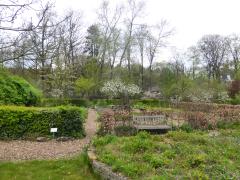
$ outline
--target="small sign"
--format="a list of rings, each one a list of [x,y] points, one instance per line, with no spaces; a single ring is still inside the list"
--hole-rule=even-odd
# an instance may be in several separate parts
[[[50,132],[54,133],[57,132],[57,128],[52,128],[51,127]]]

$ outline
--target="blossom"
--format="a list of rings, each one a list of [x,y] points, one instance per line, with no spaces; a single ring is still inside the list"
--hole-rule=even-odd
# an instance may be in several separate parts
[[[140,93],[141,91],[141,90],[137,85],[133,84],[126,84],[121,81],[122,80],[116,79],[118,80],[112,80],[104,83],[103,87],[99,90],[103,93],[106,94],[111,97],[115,97],[123,95],[126,95],[133,96]]]

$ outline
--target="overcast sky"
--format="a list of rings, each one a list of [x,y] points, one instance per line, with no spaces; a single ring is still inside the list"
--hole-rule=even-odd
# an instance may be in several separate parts
[[[146,21],[151,24],[158,22],[162,19],[166,19],[173,28],[174,26],[176,32],[170,41],[170,45],[177,48],[177,49],[184,50],[188,47],[195,44],[203,35],[208,34],[216,34],[227,35],[233,33],[240,33],[240,21],[239,16],[240,0],[145,0],[146,4]],[[84,22],[91,24],[96,22],[96,10],[99,6],[102,1],[100,0],[56,0],[56,7],[60,14],[66,9],[71,8],[75,10],[80,10],[83,12]],[[164,50],[159,56],[163,60],[168,59],[170,55],[169,51]],[[124,0],[110,0],[110,2],[124,2]]]

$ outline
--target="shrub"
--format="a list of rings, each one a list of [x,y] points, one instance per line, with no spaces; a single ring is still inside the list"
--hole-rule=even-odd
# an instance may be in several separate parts
[[[89,107],[90,105],[90,104],[89,100],[85,99],[73,98],[45,98],[40,101],[42,102],[38,104],[41,106],[48,107],[54,106],[69,105],[71,105],[85,107]]]
[[[169,102],[163,100],[155,99],[145,99],[141,100],[134,100],[133,103],[135,108],[144,108],[151,107],[149,108],[154,107],[169,107]]]
[[[0,72],[0,104],[5,104],[14,105],[12,104],[19,105],[25,105],[27,106],[36,105],[37,102],[39,102],[41,94],[40,91],[39,91],[31,85],[25,80],[19,77],[11,75],[3,71],[4,72]]]
[[[95,99],[91,101],[91,104],[95,106],[105,107],[113,105],[117,105],[121,103],[120,100],[121,99]]]
[[[229,102],[230,103],[233,105],[240,105],[240,94],[236,94],[235,97],[236,98],[231,98]]]
[[[236,98],[235,97],[240,91],[240,80],[235,80],[233,81],[232,81],[228,89],[229,96],[232,98]]]
[[[111,134],[113,130],[115,125],[114,112],[111,110],[104,110],[101,114],[99,120],[101,122],[100,125],[101,123],[98,133],[98,135],[102,135]]]
[[[191,125],[187,123],[184,123],[184,124],[180,126],[180,129],[184,131],[188,132],[188,133],[193,131],[193,129]]]
[[[67,106],[63,106],[52,108],[37,108],[31,107],[9,106],[0,106],[0,138],[5,139],[3,138],[15,139],[28,137],[45,136],[51,136],[50,129],[52,127],[56,127],[59,129],[55,136],[62,136],[81,137],[84,135],[83,122],[86,117],[86,110],[82,108]]]
[[[131,126],[123,125],[125,126],[118,126],[114,128],[114,131],[117,136],[131,136],[136,135],[137,131],[137,129],[135,127]]]
[[[134,129],[131,127],[130,127],[132,124],[132,115],[128,113],[130,112],[124,110],[120,110],[114,111],[110,109],[106,109],[108,110],[104,110],[101,114],[99,120],[101,123],[101,125],[98,132],[99,135],[103,135],[115,133],[121,135],[122,133],[128,135],[134,134]],[[123,131],[127,131],[128,128],[130,130],[129,134],[126,132]]]

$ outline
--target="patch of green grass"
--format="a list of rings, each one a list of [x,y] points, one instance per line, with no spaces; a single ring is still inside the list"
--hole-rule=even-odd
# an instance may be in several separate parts
[[[87,157],[85,153],[70,159],[52,160],[39,160],[19,162],[4,162],[0,163],[0,179],[3,180],[17,179],[18,180],[47,180],[49,179],[54,180],[58,180],[62,179],[67,180],[86,180],[84,179],[93,180],[100,178],[94,174],[91,169]]]
[[[194,131],[188,132],[180,130],[170,132],[164,135],[151,135],[145,132],[141,132],[135,136],[127,137],[122,137],[108,136],[95,139],[94,143],[99,160],[112,166],[114,170],[120,172],[133,179],[185,179],[240,179],[240,127],[237,126],[232,129],[219,129],[219,136],[211,136],[208,131]]]

